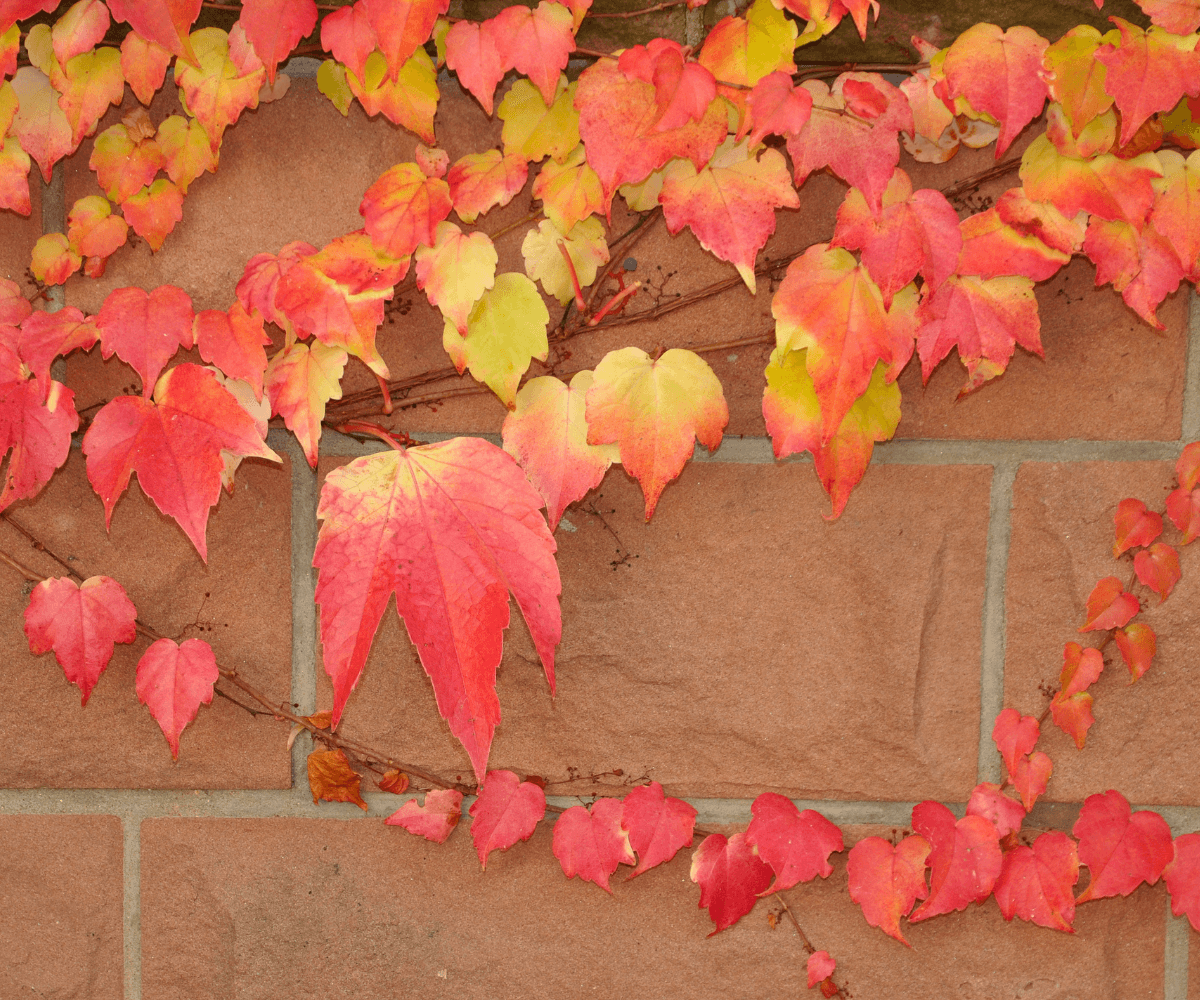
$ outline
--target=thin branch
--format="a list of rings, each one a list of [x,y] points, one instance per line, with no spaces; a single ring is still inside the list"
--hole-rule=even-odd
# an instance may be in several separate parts
[[[1003,176],[1019,168],[1021,164],[1021,157],[1015,157],[976,174],[972,175],[949,187],[940,191],[948,200],[966,192],[988,180]]]
[[[652,6],[632,11],[604,13],[588,12],[587,19],[627,19],[651,14],[687,3],[689,0],[665,0]]]
[[[776,891],[772,894],[779,902],[795,929],[807,954],[812,955],[816,950],[801,927],[796,917],[780,892]],[[833,984],[837,991],[830,996],[837,997],[846,996],[837,984]],[[831,983],[833,978],[827,976]]]

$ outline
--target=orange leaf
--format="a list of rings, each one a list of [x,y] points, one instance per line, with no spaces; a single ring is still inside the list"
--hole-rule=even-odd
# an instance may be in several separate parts
[[[138,235],[145,239],[153,251],[160,249],[166,237],[182,219],[183,194],[170,180],[160,178],[122,203],[122,211],[126,220]]]
[[[1139,500],[1131,498],[1119,502],[1114,518],[1116,537],[1113,546],[1113,557],[1118,557],[1130,548],[1150,545],[1162,532],[1162,516],[1148,510],[1145,503]]]
[[[1093,648],[1084,648],[1074,642],[1067,642],[1064,648],[1064,662],[1060,675],[1061,692],[1064,698],[1084,691],[1097,680],[1103,670],[1103,658],[1100,650]]]
[[[362,7],[378,41],[378,46],[387,61],[390,79],[395,80],[403,64],[429,39],[438,16],[447,12],[449,0],[363,0]]]
[[[96,173],[98,183],[110,200],[119,204],[149,185],[164,164],[163,152],[157,142],[152,139],[138,142],[133,139],[126,125],[119,123],[101,132],[96,139],[87,165]]]
[[[255,310],[247,312],[240,302],[235,302],[228,311],[206,310],[196,314],[194,321],[194,340],[202,358],[218,367],[228,376],[248,383],[253,388],[256,400],[262,400],[263,374],[268,362],[263,347],[272,343],[264,331],[262,314]]]
[[[1181,546],[1188,544],[1200,536],[1200,490],[1188,490],[1180,487],[1167,496],[1166,509],[1172,522],[1185,535],[1180,541]]]
[[[1123,627],[1141,610],[1136,596],[1124,592],[1121,581],[1116,576],[1109,576],[1099,581],[1087,599],[1087,621],[1078,631],[1104,630]]]
[[[1120,144],[1126,145],[1151,114],[1172,109],[1186,93],[1193,96],[1200,92],[1200,58],[1194,51],[1194,43],[1154,28],[1145,30],[1115,16],[1110,18],[1120,31],[1120,44],[1105,44],[1096,50],[1094,58],[1108,68],[1104,90],[1113,97],[1122,117]]]
[[[1180,565],[1177,551],[1167,543],[1156,542],[1146,550],[1139,551],[1135,556],[1134,563],[1135,572],[1139,581],[1160,596],[1160,602],[1165,601],[1181,577]]]
[[[136,370],[142,381],[142,394],[145,399],[149,398],[163,369],[179,347],[190,350],[193,345],[193,310],[190,296],[175,286],[163,285],[149,293],[137,287],[117,289],[107,296],[95,321],[100,333],[102,355],[106,359],[115,354]]]
[[[146,39],[136,32],[131,30],[121,43],[121,71],[140,103],[149,106],[155,93],[162,85],[173,54],[172,50],[157,43]]]
[[[313,32],[317,22],[318,12],[315,0],[243,0],[239,21],[246,35],[266,69],[269,82],[275,83],[277,63],[286,60],[299,41]]]
[[[1157,154],[1163,170],[1163,177],[1153,183],[1156,193],[1156,201],[1148,219],[1155,229],[1167,239],[1181,263],[1188,279],[1194,281],[1200,278],[1200,152],[1191,154],[1186,161],[1174,150],[1163,150]]]
[[[389,769],[381,778],[377,779],[377,785],[380,790],[394,794],[403,794],[409,788],[409,779],[407,775],[397,769]]]
[[[455,211],[462,221],[469,224],[493,207],[507,205],[524,186],[528,175],[528,165],[523,156],[516,154],[501,154],[499,150],[492,149],[480,154],[469,154],[459,159],[450,167],[446,179]]]
[[[928,861],[931,872],[928,899],[909,916],[910,923],[963,909],[971,902],[983,902],[990,894],[1003,865],[996,827],[981,816],[969,815],[957,820],[947,807],[934,801],[925,801],[913,807],[912,824],[914,832],[925,838],[931,845]]]
[[[987,279],[1000,275],[1018,275],[1027,277],[1036,282],[1048,279],[1070,260],[1071,254],[1048,246],[1036,236],[1022,234],[1004,222],[996,207],[964,219],[960,224],[963,243],[957,266],[958,273],[964,275],[979,275]]]
[[[1015,772],[1010,772],[1010,779],[1015,789],[1020,794],[1025,810],[1031,810],[1036,801],[1045,791],[1053,770],[1052,762],[1047,754],[1039,751],[1018,760]]]
[[[108,200],[99,195],[90,195],[76,201],[68,214],[68,238],[75,250],[83,257],[107,257],[126,242],[128,225],[122,217],[112,215]]]
[[[1095,721],[1091,709],[1093,698],[1090,693],[1080,692],[1066,697],[1061,693],[1055,695],[1050,706],[1053,719],[1058,727],[1073,738],[1078,749],[1083,749],[1087,731]]]
[[[143,38],[155,43],[191,62],[196,62],[189,41],[189,29],[198,17],[203,0],[108,0],[108,6],[115,20],[128,22],[135,32]]]
[[[924,876],[931,845],[923,836],[907,836],[895,847],[881,837],[873,836],[862,839],[850,850],[847,867],[849,897],[862,908],[865,921],[909,947],[899,927],[900,917],[907,915],[917,899],[924,899],[929,895]]]
[[[360,794],[361,777],[351,766],[344,752],[339,749],[325,751],[314,751],[307,757],[307,771],[314,804],[321,800],[336,802],[352,802],[367,812],[368,806]]]
[[[1114,634],[1115,641],[1130,672],[1130,683],[1134,683],[1149,669],[1152,659],[1156,652],[1156,635],[1150,627],[1142,623],[1132,623],[1123,629],[1117,630]]]
[[[45,182],[49,184],[54,164],[75,149],[76,145],[72,138],[71,126],[46,75],[32,66],[25,66],[18,69],[10,84],[18,97],[19,105],[10,130],[19,141],[21,146],[38,164]]]
[[[461,19],[450,27],[445,39],[446,65],[458,75],[460,84],[476,97],[488,115],[492,116],[495,88],[508,69],[505,59],[498,48],[496,34],[490,21],[481,24]]]
[[[264,386],[270,400],[272,415],[282,416],[286,425],[296,436],[310,465],[316,469],[319,443],[327,400],[341,398],[340,382],[347,359],[346,351],[314,341],[313,345],[294,343],[278,353],[270,360],[265,373]]]
[[[366,60],[377,47],[378,41],[375,31],[371,24],[365,5],[356,3],[343,6],[339,9],[328,13],[321,21],[321,45],[324,50],[331,52],[338,62],[344,64],[348,71],[360,79],[364,79]]]
[[[378,178],[367,190],[359,207],[359,212],[365,219],[365,229],[375,244],[397,258],[409,257],[419,245],[434,246],[438,224],[448,216],[453,206],[447,181],[434,177],[429,177],[414,163],[408,162],[395,165]]]

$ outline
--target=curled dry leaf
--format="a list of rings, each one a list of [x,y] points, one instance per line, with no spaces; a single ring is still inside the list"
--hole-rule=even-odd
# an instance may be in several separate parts
[[[361,776],[351,766],[346,754],[339,749],[311,752],[307,759],[307,771],[314,804],[321,800],[336,802],[353,802],[365,811],[369,808],[360,793]]]

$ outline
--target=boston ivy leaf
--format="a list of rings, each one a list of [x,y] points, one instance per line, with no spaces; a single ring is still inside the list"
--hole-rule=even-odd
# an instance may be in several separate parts
[[[850,899],[859,905],[868,924],[879,928],[901,943],[910,946],[900,930],[899,919],[911,911],[915,900],[927,898],[928,892],[925,879],[926,860],[931,850],[931,844],[923,836],[913,835],[904,838],[895,846],[880,837],[874,836],[859,840],[850,851],[847,864]]]
[[[0,492],[0,512],[15,501],[35,496],[67,458],[73,433],[78,427],[79,419],[74,407],[72,391],[56,381],[49,381],[48,391],[44,391],[37,379],[22,377],[21,364],[12,344],[0,342],[0,459],[11,450],[5,470],[3,488]]]
[[[1193,929],[1200,929],[1200,833],[1190,833],[1176,837],[1173,843],[1173,857],[1164,869],[1163,874],[1171,899],[1172,913],[1178,917],[1186,914]]]
[[[604,209],[603,194],[598,176],[586,161],[584,148],[581,144],[560,164],[552,159],[541,168],[533,185],[532,196],[543,202],[543,210],[547,217],[560,232],[567,233],[579,222]]]
[[[367,114],[372,117],[382,112],[388,120],[412,132],[427,144],[433,145],[435,141],[433,124],[439,98],[434,63],[422,48],[418,48],[400,69],[395,79],[388,77],[389,67],[379,51],[371,52],[364,65],[364,74],[361,78],[351,71],[347,72],[346,83]]]
[[[681,799],[665,796],[661,785],[657,782],[634,787],[624,798],[620,823],[622,830],[628,834],[629,843],[638,856],[638,864],[629,877],[631,879],[658,865],[669,861],[681,848],[692,844],[696,809]]]
[[[447,12],[449,0],[362,0],[361,5],[389,68],[389,79],[395,80],[401,68],[419,47],[423,46],[429,39],[438,16]]]
[[[25,66],[18,69],[10,84],[20,101],[11,128],[12,135],[19,141],[21,148],[38,163],[44,181],[49,184],[54,164],[75,149],[71,126],[57,100],[58,94],[51,86],[49,78],[34,66]]]
[[[108,0],[108,6],[115,20],[128,22],[135,32],[143,38],[159,45],[191,63],[197,62],[189,41],[189,29],[200,13],[203,0]]]
[[[385,820],[385,824],[402,827],[412,834],[419,835],[434,843],[444,843],[461,818],[462,793],[453,789],[440,789],[426,792],[423,805],[418,806],[415,798],[409,799],[395,812]]]
[[[507,205],[525,185],[528,174],[528,165],[523,154],[503,153],[494,149],[478,154],[466,154],[450,167],[446,179],[455,212],[463,222],[470,224],[493,207]]]
[[[326,404],[329,399],[341,399],[340,383],[348,357],[345,351],[315,341],[311,344],[294,343],[277,353],[269,362],[264,376],[264,387],[270,400],[272,415],[282,416],[288,429],[295,434],[311,467],[316,468],[319,454],[318,450]]]
[[[113,215],[108,200],[101,195],[90,195],[76,201],[68,214],[68,239],[73,249],[84,257],[108,257],[126,242],[128,226],[122,217]]]
[[[590,807],[574,806],[563,812],[555,823],[552,850],[568,880],[578,875],[582,879],[593,882],[611,894],[608,880],[619,864],[633,865],[636,859],[630,846],[629,835],[621,826],[622,801],[614,798],[599,798]]]
[[[89,350],[99,338],[99,333],[93,321],[95,317],[86,317],[78,308],[67,306],[53,313],[42,311],[28,315],[20,323],[19,332],[13,343],[18,356],[37,380],[43,399],[47,397],[51,388],[50,368],[55,358],[69,354],[76,349]]]
[[[575,225],[569,232],[562,233],[550,219],[542,220],[536,230],[529,230],[522,243],[522,254],[525,264],[525,271],[530,279],[541,283],[544,290],[565,305],[575,294],[575,285],[563,254],[564,249],[571,260],[575,275],[581,287],[586,287],[594,283],[598,269],[609,261],[609,251],[604,224],[597,218],[587,218]]]
[[[277,64],[287,59],[300,40],[312,33],[317,23],[318,11],[315,0],[244,0],[239,19],[246,36],[266,69],[268,81],[274,84]]]
[[[796,71],[792,56],[798,31],[796,23],[788,18],[768,0],[755,0],[743,17],[728,16],[720,20],[708,33],[697,58],[700,64],[709,70],[717,80],[751,88],[768,74],[778,71],[789,73]]]
[[[1036,236],[1021,233],[1003,220],[996,207],[968,217],[959,224],[963,242],[957,266],[958,273],[964,275],[977,275],[987,278],[1003,275],[1024,276],[1036,282],[1048,279],[1070,260],[1071,254],[1049,246]]]
[[[1134,595],[1125,593],[1121,580],[1113,575],[1099,580],[1087,600],[1087,621],[1078,631],[1104,630],[1123,627],[1140,611],[1138,600]]]
[[[505,8],[490,21],[499,51],[507,69],[511,68],[529,79],[538,89],[547,107],[553,102],[561,71],[565,70],[571,53],[575,50],[573,17],[568,9],[560,4],[541,0],[536,8],[515,5]]]
[[[315,751],[309,754],[307,760],[307,772],[314,805],[320,800],[335,802],[353,802],[365,811],[370,808],[360,794],[361,776],[351,766],[344,752],[338,748],[324,751]]]
[[[1156,231],[1166,238],[1175,252],[1189,280],[1200,278],[1200,154],[1192,153],[1186,160],[1174,150],[1162,150],[1157,155],[1164,174],[1161,178],[1152,182],[1156,192],[1155,204],[1148,218]]]
[[[770,891],[784,890],[817,877],[827,878],[834,871],[828,862],[829,855],[844,850],[842,831],[817,811],[809,809],[800,812],[789,798],[775,793],[761,793],[752,804],[753,819],[745,835],[747,841],[772,869],[776,877]]]
[[[123,216],[137,234],[147,241],[152,250],[160,249],[166,237],[182,218],[183,193],[169,180],[161,178],[127,199],[122,205]]]
[[[395,165],[378,178],[367,190],[358,210],[364,218],[364,228],[375,244],[396,258],[405,258],[411,255],[419,245],[431,246],[435,245],[438,226],[450,213],[452,206],[449,186],[443,179],[427,176],[415,163],[407,162]]]
[[[142,379],[142,397],[148,400],[160,374],[178,348],[191,349],[193,345],[193,309],[191,299],[183,290],[171,285],[161,285],[149,293],[138,287],[119,288],[107,296],[95,321],[100,333],[102,355],[106,359],[115,354],[134,369]]]
[[[143,37],[134,30],[127,34],[120,47],[122,73],[140,103],[148,106],[165,79],[165,75],[174,54],[171,49]]]
[[[47,233],[38,238],[31,253],[30,270],[36,280],[48,285],[62,284],[69,276],[79,270],[83,259],[71,246],[66,236],[60,233]]]
[[[346,5],[327,14],[321,21],[321,45],[323,50],[331,52],[338,63],[342,64],[352,73],[360,79],[364,77],[366,60],[377,47],[378,40],[364,4],[355,3]]]
[[[256,309],[263,314],[266,321],[273,323],[286,331],[292,332],[291,323],[286,314],[277,308],[275,300],[280,279],[298,260],[316,253],[316,247],[301,241],[296,241],[283,246],[278,254],[260,253],[250,258],[236,287],[236,295],[246,310]]]
[[[487,114],[492,115],[495,88],[507,71],[505,60],[498,47],[496,35],[489,22],[478,23],[467,20],[461,20],[451,25],[445,37],[446,66],[457,74],[460,84],[478,100]]]
[[[235,25],[233,31],[228,34],[217,28],[204,28],[191,35],[191,42],[197,61],[195,66],[176,61],[175,78],[186,110],[200,122],[208,136],[214,152],[219,147],[224,130],[236,122],[244,109],[258,107],[258,95],[266,78],[266,71],[239,26]]]
[[[772,882],[772,869],[757,856],[744,833],[737,833],[728,838],[720,834],[708,835],[693,854],[689,878],[701,888],[699,907],[708,909],[709,915],[716,926],[709,937],[732,925],[749,913],[757,899]]]
[[[519,841],[528,840],[545,814],[546,806],[544,790],[533,782],[523,781],[513,772],[505,770],[494,770],[487,773],[477,798],[470,808],[472,839],[482,867],[485,871],[488,855],[494,850],[507,850]]]
[[[757,146],[767,134],[788,136],[798,134],[810,117],[813,104],[812,93],[802,87],[795,87],[789,74],[781,71],[776,71],[765,76],[755,84],[746,102],[746,114],[738,134],[739,140],[749,132],[749,147]]]
[[[453,223],[441,222],[437,225],[435,242],[431,245],[418,247],[415,252],[417,285],[426,295],[431,305],[440,309],[444,318],[453,323],[461,335],[467,335],[469,312],[486,290],[494,286],[497,256],[493,243],[486,233],[476,232],[465,234]]]
[[[1189,544],[1200,536],[1200,491],[1187,489],[1180,487],[1167,496],[1166,509],[1172,522],[1184,535],[1180,541],[1181,545]]]
[[[1144,585],[1159,595],[1160,602],[1165,601],[1181,577],[1178,553],[1171,545],[1157,541],[1149,549],[1140,551],[1134,556],[1134,567],[1138,580]]]
[[[1069,933],[1074,933],[1073,923],[1075,902],[1072,888],[1078,880],[1079,859],[1075,844],[1064,832],[1052,831],[1040,835],[1031,846],[1019,845],[1004,855],[1002,870],[993,890],[1004,919],[1011,921],[1015,915],[1023,920]]]
[[[31,211],[28,178],[31,162],[29,157],[16,137],[9,135],[0,146],[0,208],[9,209],[25,216],[29,216]]]
[[[968,815],[957,821],[949,809],[940,803],[927,800],[914,807],[912,815],[913,830],[930,842],[929,865],[931,871],[929,897],[909,918],[912,922],[963,909],[971,902],[981,902],[989,896],[1001,870],[1002,860],[997,831],[990,821],[976,815]]]
[[[162,638],[151,644],[137,664],[136,689],[139,702],[146,705],[154,719],[160,726],[176,760],[179,754],[179,738],[183,730],[195,718],[200,704],[211,704],[214,685],[220,674],[212,649],[206,642],[194,638],[177,645],[172,639]]]
[[[186,195],[189,185],[206,171],[215,171],[217,163],[208,134],[198,120],[178,115],[170,115],[160,123],[155,139],[158,148],[161,152],[161,165],[180,192]]]
[[[552,103],[545,102],[537,88],[526,79],[517,79],[497,108],[497,116],[504,122],[501,135],[505,157],[518,156],[529,162],[539,161],[548,155],[561,163],[580,142],[579,115],[574,102],[578,85],[573,82],[569,84],[565,75],[560,75]]]
[[[1130,672],[1130,683],[1133,683],[1147,671],[1156,652],[1156,635],[1150,627],[1142,623],[1132,623],[1114,632],[1114,639]]]
[[[269,345],[272,339],[264,333],[262,314],[255,310],[248,312],[240,302],[235,302],[227,311],[205,310],[196,314],[194,321],[194,340],[202,358],[221,369],[227,376],[249,383],[257,400],[261,400],[263,392],[263,376],[267,361],[264,345]]]
[[[1043,66],[1047,70],[1046,83],[1050,97],[1061,106],[1074,136],[1079,137],[1088,123],[1105,113],[1112,105],[1113,99],[1105,90],[1107,66],[1095,59],[1095,51],[1106,42],[1117,42],[1120,33],[1114,30],[1103,37],[1100,31],[1090,25],[1080,25],[1070,29],[1058,40],[1050,44],[1043,54]]]
[[[1162,175],[1161,165],[1155,153],[1145,153],[1127,160],[1111,154],[1101,154],[1090,159],[1062,156],[1046,135],[1036,137],[1023,154],[1020,175],[1026,195],[1032,200],[1052,202],[1065,216],[1072,217],[1082,210],[1106,220],[1122,219],[1137,227],[1141,226],[1154,203],[1155,197],[1152,181]]]
[[[1144,881],[1153,886],[1174,854],[1170,830],[1165,820],[1156,812],[1145,810],[1132,813],[1128,802],[1117,790],[1086,797],[1072,832],[1079,840],[1078,852],[1080,861],[1088,866],[1091,877],[1089,885],[1077,899],[1077,903],[1117,895],[1127,896]]]
[[[1131,548],[1150,545],[1162,532],[1162,516],[1148,510],[1145,503],[1134,498],[1130,498],[1121,501],[1118,505],[1114,518],[1116,537],[1113,546],[1114,559]]]

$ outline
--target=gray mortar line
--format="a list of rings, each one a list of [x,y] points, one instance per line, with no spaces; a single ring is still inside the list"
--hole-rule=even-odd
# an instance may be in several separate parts
[[[978,781],[999,783],[1001,779],[1001,759],[991,737],[995,719],[1004,706],[1004,680],[1006,641],[1006,580],[1011,531],[1011,515],[1013,499],[1013,486],[1018,465],[1010,462],[993,465],[985,565],[985,586],[981,625],[980,682],[980,724],[977,771]]]
[[[703,9],[697,9],[688,9],[685,14],[685,27],[684,32],[686,45],[694,49],[698,48],[705,38]]]
[[[1187,917],[1175,917],[1171,910],[1171,901],[1169,897],[1165,901],[1165,916],[1166,926],[1164,946],[1164,1000],[1186,1000],[1188,994],[1189,950],[1189,929]]]
[[[142,959],[140,915],[140,839],[141,817],[139,813],[128,813],[122,816],[123,844],[123,958],[124,1000],[142,1000]]]

